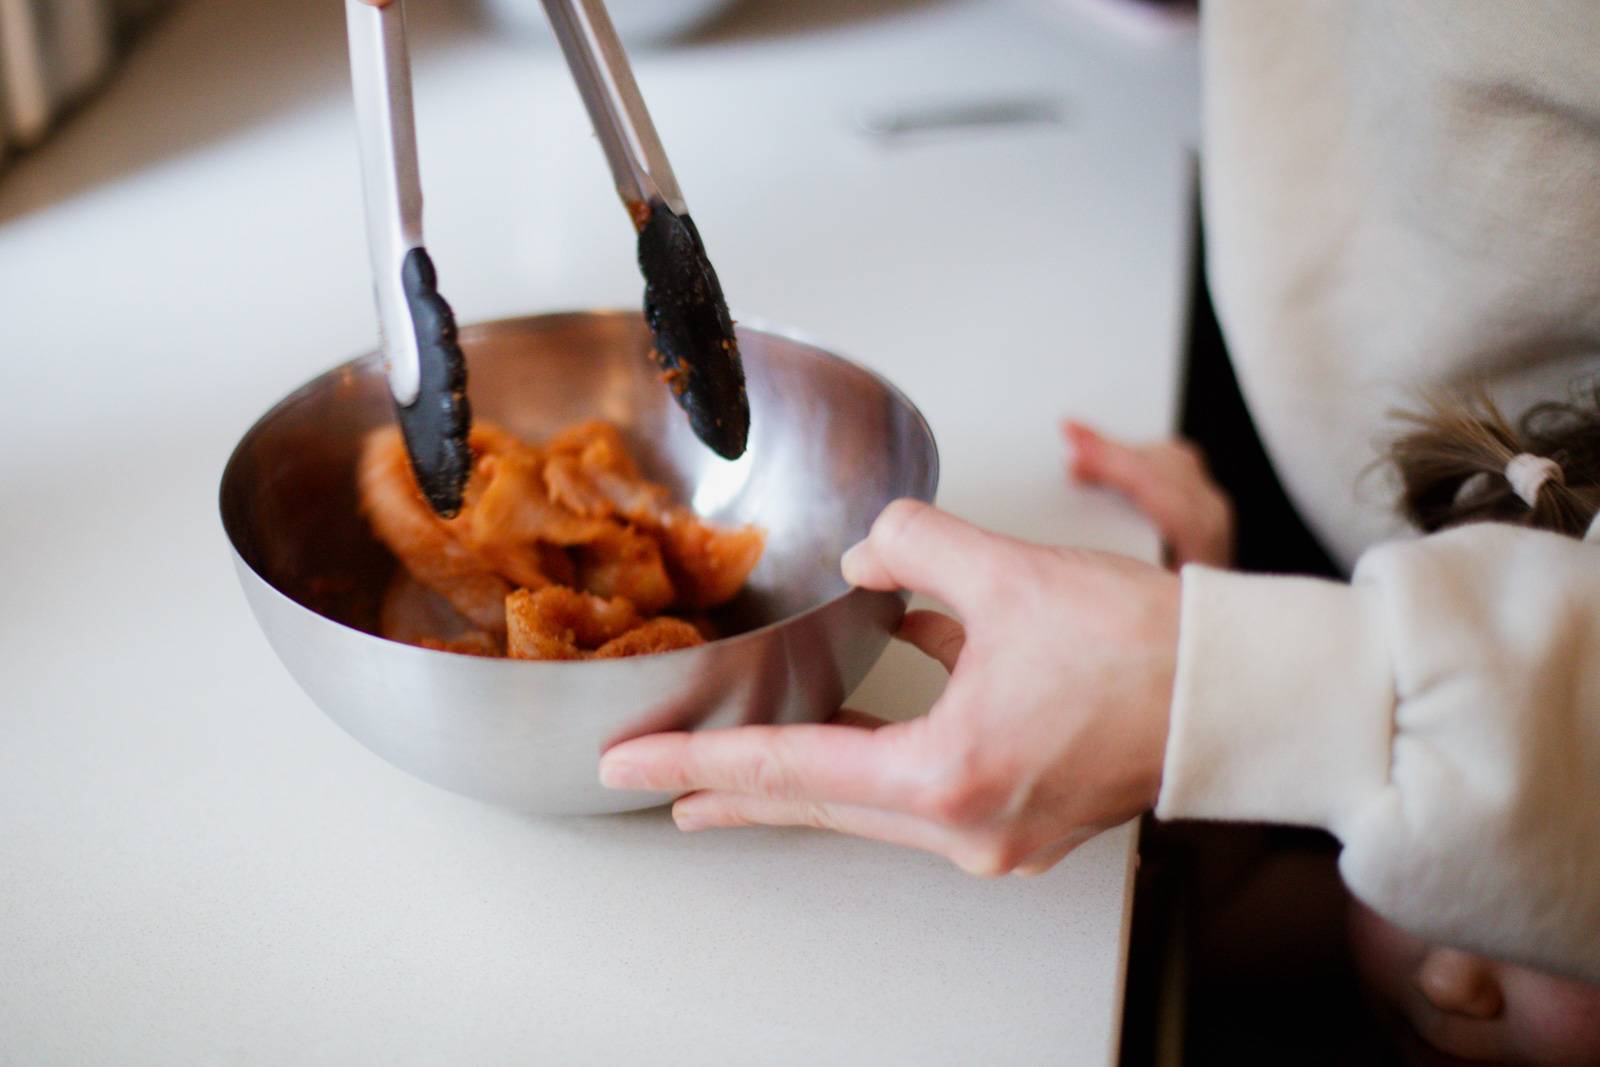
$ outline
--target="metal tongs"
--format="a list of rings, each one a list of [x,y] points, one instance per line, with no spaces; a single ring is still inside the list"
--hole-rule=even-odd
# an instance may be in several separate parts
[[[435,511],[447,517],[458,512],[473,459],[466,440],[472,418],[465,393],[466,369],[451,309],[438,292],[435,270],[423,244],[420,188],[402,0],[346,0],[353,82],[359,126],[368,233],[383,350],[391,392],[419,486]],[[619,40],[601,0],[544,0],[545,7],[603,147],[617,187],[638,232],[638,258],[645,281],[645,314],[655,340],[653,355],[697,436],[719,454],[732,460],[745,452],[750,413],[737,340],[721,288],[649,116]]]

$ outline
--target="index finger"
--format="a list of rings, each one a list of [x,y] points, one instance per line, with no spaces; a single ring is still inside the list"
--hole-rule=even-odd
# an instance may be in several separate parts
[[[849,725],[763,725],[683,733],[652,734],[621,743],[605,753],[600,762],[600,782],[610,788],[679,792],[711,790],[782,799],[845,803],[894,809],[908,807],[922,782],[893,725],[870,731]]]
[[[984,586],[984,560],[1002,541],[997,537],[938,508],[916,500],[904,499],[891,502],[876,519],[867,538],[846,552],[840,566],[846,580],[858,587],[886,591],[904,589],[932,595],[964,614],[994,594]]]

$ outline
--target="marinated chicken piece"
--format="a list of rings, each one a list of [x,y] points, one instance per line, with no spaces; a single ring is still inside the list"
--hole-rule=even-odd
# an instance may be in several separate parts
[[[614,523],[611,530],[603,537],[574,549],[580,587],[588,592],[605,597],[627,597],[643,615],[654,615],[666,609],[675,600],[675,590],[666,568],[659,545],[653,538],[637,530]]]
[[[608,533],[613,525],[600,518],[587,518],[551,499],[542,474],[546,460],[533,451],[493,456],[482,468],[485,483],[480,496],[465,514],[473,543],[477,545],[517,545],[541,542],[562,546],[579,545],[595,541]]]
[[[508,454],[516,454],[531,450],[529,446],[494,424],[480,422],[474,425],[469,435],[469,443],[474,455],[473,469],[463,494],[463,512],[469,512],[482,497],[490,479],[491,473],[500,456]]]
[[[671,506],[670,493],[665,487],[620,473],[621,468],[605,461],[609,439],[594,435],[582,449],[553,450],[544,467],[544,480],[551,499],[574,511],[593,516],[613,515],[656,535],[677,593],[677,606],[697,611],[718,606],[734,598],[764,552],[764,534],[757,527],[725,528],[704,522],[688,508]]]
[[[463,520],[442,521],[433,512],[417,487],[399,429],[389,427],[369,435],[359,461],[357,476],[362,509],[376,535],[419,583],[446,598],[455,610],[481,629],[497,635],[504,632],[504,600],[513,587],[453,532],[452,525]]]
[[[569,427],[546,441],[543,449],[551,456],[580,456],[586,468],[607,470],[623,478],[638,479],[640,473],[629,452],[622,434],[615,425],[603,420],[592,420]]]
[[[550,500],[578,515],[600,518],[608,516],[613,510],[609,501],[582,466],[581,457],[569,454],[554,454],[549,457],[543,468],[544,486]]]
[[[703,644],[706,639],[687,621],[665,617],[644,621],[625,598],[608,599],[559,587],[551,587],[535,592],[520,590],[507,599],[508,654],[515,659],[564,660],[611,658],[653,654]]]
[[[545,487],[551,499],[579,514],[599,517],[618,516],[631,523],[647,528],[659,527],[670,507],[670,493],[666,488],[635,477],[627,477],[603,466],[591,465],[583,455],[557,455],[551,456],[544,469]]]
[[[595,421],[571,428],[546,443],[549,459],[543,474],[550,498],[579,514],[597,517],[619,516],[631,523],[648,527],[659,525],[660,519],[670,505],[670,493],[663,487],[644,480],[629,453],[619,431],[609,423]]]
[[[592,658],[603,659],[655,654],[697,646],[705,643],[705,639],[693,625],[680,619],[662,616],[648,621],[601,646],[592,654]]]
[[[492,543],[475,547],[482,559],[517,587],[537,590],[552,585],[573,586],[577,585],[577,571],[575,563],[567,550],[557,545],[537,543],[519,545]]]
[[[484,457],[524,453],[536,453],[537,449],[508,431],[494,423],[479,421],[474,424],[469,436],[469,443],[475,457],[480,460]]]
[[[508,597],[505,605],[509,656],[520,659],[580,659],[587,652],[603,646],[640,625],[643,620],[630,602],[623,598],[608,599],[553,585],[540,591],[519,590]]]
[[[509,636],[512,631],[508,631],[508,658],[521,660],[554,661],[582,660],[588,657],[574,643],[540,630],[530,628],[522,631],[514,631],[516,636]],[[508,612],[508,621],[514,617]]]
[[[504,654],[498,642],[489,635],[480,631],[476,631],[451,639],[441,639],[429,637],[422,638],[419,643],[421,647],[437,651],[442,651],[485,658],[503,658]]]
[[[737,595],[764,552],[765,533],[757,527],[723,528],[703,522],[685,507],[673,510],[661,533],[661,547],[677,593],[677,606],[688,610],[704,610],[724,604]]]

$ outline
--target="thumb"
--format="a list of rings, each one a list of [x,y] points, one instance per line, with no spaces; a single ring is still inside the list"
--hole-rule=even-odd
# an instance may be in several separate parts
[[[926,503],[902,498],[889,504],[875,522],[867,538],[846,552],[840,563],[843,576],[854,586],[878,590],[909,590],[934,596],[965,615],[986,595],[977,576],[984,570],[977,564],[982,555],[997,548],[997,537]]]

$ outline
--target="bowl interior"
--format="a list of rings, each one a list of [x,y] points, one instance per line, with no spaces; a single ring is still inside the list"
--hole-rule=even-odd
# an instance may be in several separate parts
[[[461,340],[469,361],[469,393],[475,415],[537,441],[574,422],[604,417],[621,427],[643,468],[706,518],[730,524],[756,523],[768,532],[767,551],[740,598],[724,609],[723,632],[730,635],[780,621],[847,592],[837,568],[840,553],[863,535],[885,503],[902,495],[931,500],[937,479],[937,456],[930,430],[910,402],[872,373],[819,349],[772,333],[739,328],[753,414],[749,450],[739,461],[722,461],[697,441],[648,357],[651,339],[640,315],[620,312],[585,312],[500,321],[462,329]],[[225,471],[220,502],[225,529],[243,560],[275,589],[315,612],[363,631],[374,633],[380,596],[395,563],[359,516],[353,473],[363,437],[393,418],[380,358],[371,354],[341,366],[306,385],[269,411],[243,438]]]

